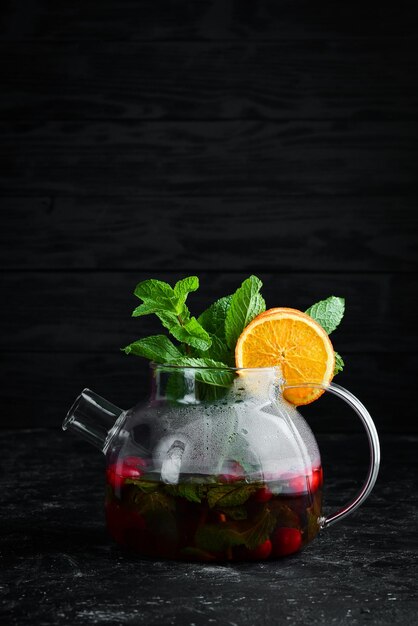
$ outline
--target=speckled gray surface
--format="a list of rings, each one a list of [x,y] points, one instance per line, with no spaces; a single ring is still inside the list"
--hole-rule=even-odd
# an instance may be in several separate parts
[[[0,510],[2,547],[1,622],[10,626],[40,625],[141,624],[168,624],[186,626],[213,624],[239,625],[290,624],[358,624],[377,625],[418,623],[417,579],[417,436],[384,438],[382,470],[374,492],[366,504],[350,518],[322,532],[301,554],[275,562],[232,565],[206,565],[143,560],[126,555],[108,538],[104,524],[103,507],[104,459],[93,449],[62,431],[39,430],[11,431],[0,433],[2,447],[2,506]],[[320,441],[326,476],[325,512],[330,511],[353,495],[365,467],[365,443],[359,435],[323,435]]]

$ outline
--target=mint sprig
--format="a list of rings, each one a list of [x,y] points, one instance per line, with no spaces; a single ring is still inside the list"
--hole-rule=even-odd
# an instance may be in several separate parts
[[[173,288],[166,282],[153,279],[140,282],[133,293],[144,302],[131,313],[135,317],[151,314],[156,314],[166,329],[181,343],[203,350],[207,350],[211,344],[210,336],[196,319],[190,315],[186,302],[188,294],[197,290],[200,282],[196,276],[190,276],[177,282]]]
[[[184,355],[180,351],[171,341],[166,335],[155,335],[140,339],[123,348],[126,354],[133,354],[139,356],[141,356],[159,363],[171,363],[176,362]]]
[[[339,353],[338,352],[334,352],[335,359],[334,376],[340,372],[343,371],[344,367],[345,364],[343,359]]]
[[[198,317],[198,321],[209,334],[212,342],[206,356],[209,356],[214,359],[222,362],[229,366],[234,367],[235,364],[234,351],[228,347],[225,334],[225,323],[227,314],[231,304],[232,295],[221,298],[216,301]]]
[[[250,276],[232,296],[225,320],[225,333],[227,344],[230,349],[234,349],[238,339],[244,329],[255,317],[266,309],[265,301],[259,292],[262,286],[261,280],[255,276]]]
[[[180,321],[177,316],[170,313],[160,312],[157,315],[165,328],[180,342],[198,349],[202,351],[206,351],[210,348],[212,341],[209,335],[194,317],[187,319],[187,321]]]
[[[133,354],[147,358],[161,364],[176,365],[182,367],[205,368],[196,372],[196,379],[206,385],[226,388],[232,384],[233,374],[225,372],[225,368],[235,367],[234,353],[237,340],[246,326],[258,315],[267,309],[261,293],[262,281],[253,274],[243,282],[234,293],[217,300],[196,318],[192,316],[186,303],[188,296],[199,288],[199,280],[197,276],[189,276],[177,282],[174,287],[163,281],[152,279],[140,282],[136,287],[134,293],[142,302],[131,314],[135,317],[154,314],[175,341],[174,343],[167,335],[156,335],[140,339],[123,348],[126,354]],[[334,331],[342,320],[345,309],[345,299],[340,297],[331,296],[326,299],[318,302],[307,309],[306,313],[321,325],[328,334]],[[344,362],[341,356],[335,351],[335,366],[334,375],[343,370]]]
[[[221,298],[216,301],[197,318],[199,322],[211,335],[215,335],[222,339],[225,339],[225,322],[227,314],[231,304],[232,295]]]
[[[345,299],[341,297],[331,296],[326,299],[319,301],[307,309],[305,313],[311,317],[324,328],[328,335],[332,333],[339,325],[343,318],[345,310]],[[340,354],[336,352],[334,353],[335,359],[334,376],[343,370],[344,366],[344,362]]]
[[[326,299],[318,302],[308,308],[305,312],[307,314],[320,324],[328,334],[331,334],[339,325],[344,315],[345,309],[345,299],[341,297],[331,296]]]
[[[263,283],[255,276],[251,276],[243,282],[234,294],[221,298],[214,303],[197,318],[191,315],[186,302],[188,295],[199,288],[199,279],[195,276],[189,276],[177,282],[174,287],[163,281],[152,279],[140,282],[136,287],[134,293],[142,302],[132,313],[133,317],[155,314],[172,337],[180,343],[179,347],[164,335],[157,335],[135,341],[124,348],[125,353],[138,355],[161,363],[204,368],[226,368],[235,366],[234,352],[236,340],[244,328],[256,315],[265,310],[265,302],[259,292]],[[202,381],[212,385],[224,387],[232,383],[231,375],[208,373],[199,375]],[[183,360],[184,355],[188,357],[188,361]]]

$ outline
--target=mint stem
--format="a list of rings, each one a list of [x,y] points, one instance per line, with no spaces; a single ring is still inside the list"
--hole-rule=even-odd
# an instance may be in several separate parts
[[[185,349],[185,353],[190,356],[191,354],[191,349],[189,345],[184,343],[181,345],[183,345]],[[181,316],[179,314],[177,317],[180,325],[184,327],[184,322]]]

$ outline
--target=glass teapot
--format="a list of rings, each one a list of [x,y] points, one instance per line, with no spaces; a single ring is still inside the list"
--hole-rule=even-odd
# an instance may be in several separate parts
[[[294,386],[285,385],[278,368],[229,369],[193,368],[151,364],[152,392],[149,401],[124,411],[86,388],[70,408],[62,427],[77,433],[100,449],[106,455],[106,518],[110,534],[122,546],[145,557],[219,562],[226,561],[276,559],[297,552],[313,539],[321,529],[348,515],[364,502],[375,484],[379,467],[379,442],[374,424],[367,410],[356,397],[339,385],[321,385],[310,383]],[[370,465],[365,483],[353,501],[330,517],[322,516],[322,473],[320,453],[312,431],[295,406],[286,400],[286,391],[304,386],[327,391],[345,400],[361,419],[367,434],[370,450]]]

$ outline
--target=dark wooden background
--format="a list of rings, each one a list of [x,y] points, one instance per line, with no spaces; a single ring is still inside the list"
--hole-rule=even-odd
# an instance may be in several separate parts
[[[365,401],[381,431],[416,431],[417,423],[414,410],[417,369],[417,301],[418,221],[417,26],[412,2],[358,4],[304,0],[201,0],[175,2],[152,0],[87,1],[3,0],[0,10],[0,119],[1,295],[1,427],[59,426],[70,401],[86,385],[126,408],[147,394],[147,363],[118,351],[130,341],[159,328],[150,319],[134,320],[129,316],[136,303],[132,292],[137,281],[153,276],[171,281],[193,272],[201,277],[201,291],[189,298],[191,308],[198,314],[210,301],[233,290],[251,272],[263,278],[267,305],[303,308],[331,294],[346,296],[347,314],[333,342],[346,361],[346,371],[336,379]],[[326,415],[315,424],[319,431],[343,431],[357,428],[353,422]]]

